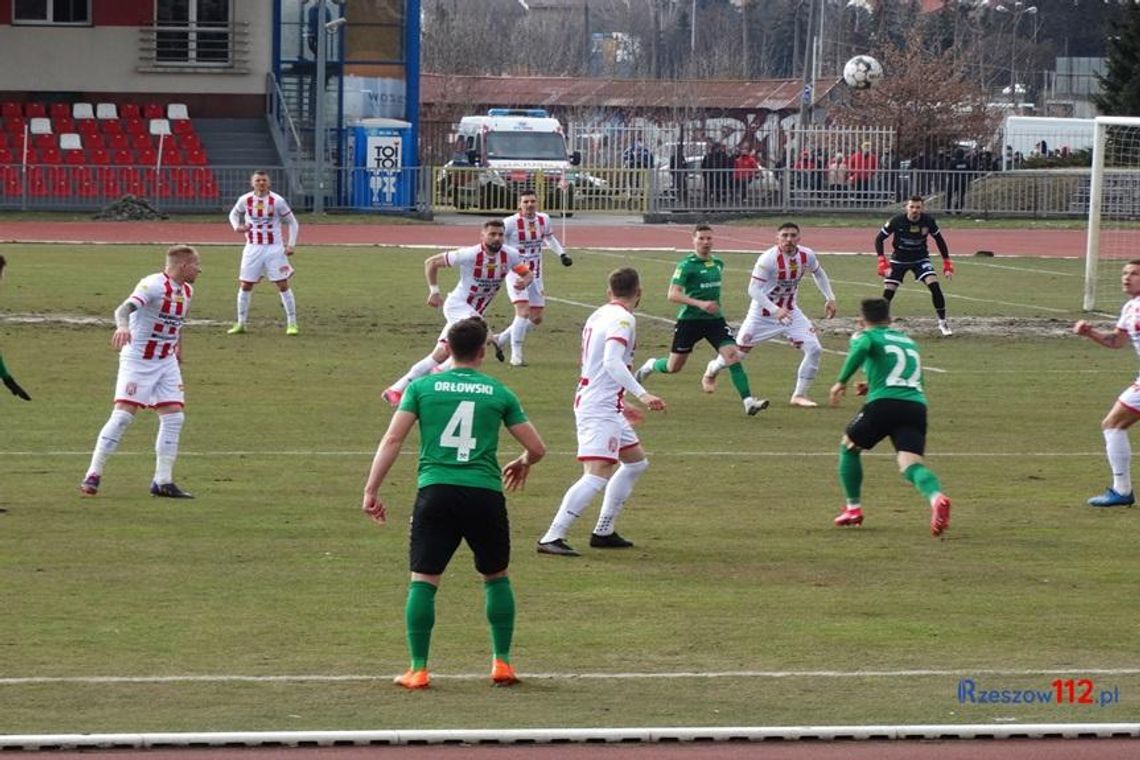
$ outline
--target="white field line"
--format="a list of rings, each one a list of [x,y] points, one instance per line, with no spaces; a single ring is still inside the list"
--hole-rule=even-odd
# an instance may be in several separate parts
[[[333,458],[372,457],[376,450],[251,450],[195,451],[179,450],[179,457],[210,458],[254,457],[322,457]],[[723,451],[706,450],[686,451],[653,450],[654,457],[713,458],[808,458],[814,457],[835,458],[835,451],[743,451],[739,450]],[[1051,451],[1019,452],[1004,451],[998,452],[970,451],[954,452],[936,452],[937,458],[1061,458],[1104,457],[1104,450],[1094,451],[1075,451],[1055,452]],[[8,451],[0,450],[0,457],[90,457],[90,450]],[[153,450],[117,450],[114,456],[153,456]],[[894,452],[864,452],[863,457],[895,458]],[[548,455],[565,456],[574,456],[577,450],[547,450]]]
[[[887,670],[772,670],[641,672],[551,672],[539,673],[519,672],[524,679],[565,681],[582,680],[678,680],[701,679],[855,679],[878,678],[887,679],[945,677],[1015,677],[1077,675],[1084,676],[1140,676],[1140,668],[1066,668],[1051,669],[909,669]],[[0,677],[0,686],[63,684],[143,684],[166,683],[300,683],[313,682],[328,683],[388,681],[393,674],[297,674],[293,675],[187,674],[186,675],[9,677]],[[483,680],[487,678],[486,672],[446,674],[432,671],[432,679],[465,680]]]
[[[579,307],[592,310],[597,308],[597,304],[591,304],[565,299],[547,296],[545,300]],[[672,325],[676,320],[639,311],[635,313],[637,317]],[[948,370],[928,365],[924,365],[923,369],[935,373],[943,374],[948,372]],[[823,347],[822,352],[841,356],[846,356],[846,352]]]

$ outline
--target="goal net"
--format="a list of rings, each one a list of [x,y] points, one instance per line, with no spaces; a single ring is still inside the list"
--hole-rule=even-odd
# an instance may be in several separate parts
[[[1119,274],[1124,262],[1140,256],[1140,118],[1128,117],[1096,117],[1091,170],[1083,310],[1114,313],[1123,301]]]

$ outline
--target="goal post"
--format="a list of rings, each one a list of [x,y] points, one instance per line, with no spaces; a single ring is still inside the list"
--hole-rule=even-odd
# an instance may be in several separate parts
[[[1094,121],[1094,136],[1090,176],[1083,307],[1085,311],[1108,308],[1114,309],[1118,304],[1111,299],[1119,295],[1119,268],[1125,260],[1140,258],[1140,117],[1097,117]]]

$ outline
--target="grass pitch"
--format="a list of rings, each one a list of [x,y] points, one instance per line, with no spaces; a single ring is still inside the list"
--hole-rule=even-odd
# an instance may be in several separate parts
[[[597,506],[577,523],[570,541],[585,552],[578,560],[539,556],[532,551],[566,487],[578,477],[572,413],[579,329],[590,309],[603,301],[606,272],[631,263],[644,277],[637,361],[668,352],[673,312],[663,295],[679,254],[577,251],[571,270],[549,263],[547,320],[527,341],[528,368],[485,367],[515,388],[551,451],[522,494],[510,498],[518,620],[514,660],[525,682],[514,690],[492,690],[481,591],[466,548],[459,550],[438,597],[430,692],[407,694],[389,683],[404,668],[403,605],[407,579],[405,522],[414,491],[414,449],[410,446],[382,491],[390,506],[390,525],[379,529],[359,514],[360,493],[374,447],[390,415],[378,392],[430,349],[443,322],[425,303],[421,251],[356,248],[304,249],[295,285],[302,335],[286,338],[277,293],[265,283],[254,291],[250,334],[227,337],[235,301],[237,248],[207,248],[186,338],[187,421],[175,478],[199,498],[187,503],[150,498],[155,419],[141,414],[109,464],[97,499],[76,493],[97,433],[109,413],[116,369],[109,316],[141,276],[161,268],[161,251],[153,248],[1,246],[10,266],[1,297],[0,350],[34,402],[0,397],[0,610],[0,733],[599,726],[1135,721],[1140,719],[1140,665],[1136,653],[1134,510],[1092,510],[1083,501],[1108,482],[1098,421],[1137,369],[1131,351],[1110,352],[1066,333],[1080,306],[1080,261],[958,259],[958,278],[946,288],[955,337],[935,338],[928,292],[909,280],[894,303],[897,315],[923,348],[931,416],[927,458],[954,500],[953,525],[941,541],[928,536],[928,508],[898,475],[888,447],[865,457],[865,526],[843,531],[831,526],[842,500],[834,472],[838,436],[858,405],[804,410],[786,407],[800,354],[780,344],[758,347],[746,364],[755,393],[773,399],[770,410],[748,419],[726,379],[713,397],[700,393],[698,377],[710,351],[701,347],[681,375],[651,377],[647,385],[671,405],[640,428],[651,462],[618,526],[638,546],[622,553],[586,549]],[[826,351],[812,395],[822,402],[840,364],[859,299],[880,292],[871,257],[823,257],[838,297],[841,319],[820,326]],[[1120,695],[1118,705],[962,704],[956,695],[962,677],[985,689],[1051,689],[1053,680],[1085,678]],[[753,255],[727,254],[726,310],[740,320]],[[814,317],[822,310],[818,292],[806,282],[801,302]],[[509,305],[500,300],[490,314],[496,328],[509,322]],[[517,447],[504,435],[503,456]]]

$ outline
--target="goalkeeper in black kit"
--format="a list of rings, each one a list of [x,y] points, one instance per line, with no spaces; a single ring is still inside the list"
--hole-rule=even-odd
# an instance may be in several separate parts
[[[884,224],[875,239],[875,249],[878,256],[878,275],[884,279],[883,298],[890,302],[909,270],[914,278],[929,287],[938,320],[938,326],[942,336],[949,336],[953,333],[947,322],[945,299],[927,247],[927,237],[933,237],[943,261],[943,275],[949,280],[954,276],[954,266],[950,258],[949,249],[933,216],[924,212],[924,199],[920,196],[913,196],[905,204],[905,213],[894,216]],[[893,235],[893,251],[888,262],[884,252],[884,242]]]
[[[15,380],[9,373],[3,359],[2,353],[0,355],[0,379],[12,394],[26,401],[30,401],[31,397]],[[2,280],[6,263],[6,259],[0,254],[0,280]]]

